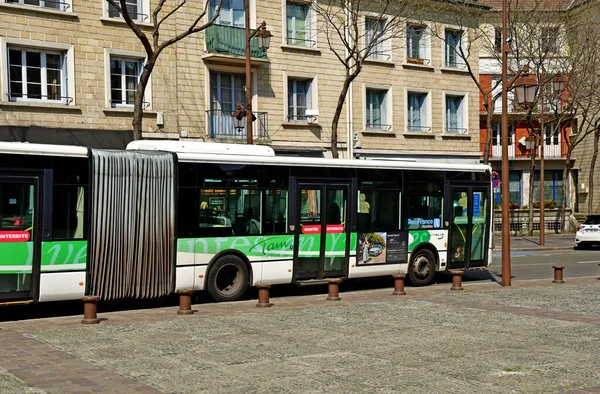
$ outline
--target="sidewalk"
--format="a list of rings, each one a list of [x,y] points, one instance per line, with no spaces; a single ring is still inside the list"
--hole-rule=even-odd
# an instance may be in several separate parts
[[[540,246],[539,241],[539,235],[529,236],[511,236],[510,241],[510,247],[511,251],[539,251],[562,250],[572,250],[575,245],[575,234],[546,234],[545,239],[544,246]],[[494,235],[495,241],[494,252],[500,252],[502,249],[502,235]]]
[[[566,278],[566,284],[552,284],[550,279],[514,282],[511,288],[503,288],[495,283],[464,283],[465,291],[452,292],[448,283],[419,288],[407,287],[407,296],[393,296],[390,289],[343,292],[339,302],[325,301],[325,294],[271,299],[273,308],[255,308],[256,301],[194,305],[196,313],[190,316],[178,316],[175,307],[104,313],[100,325],[84,326],[79,323],[82,316],[0,323],[0,393],[239,393],[412,393],[451,392],[479,393],[600,392],[598,340],[600,336],[600,282],[596,277]]]

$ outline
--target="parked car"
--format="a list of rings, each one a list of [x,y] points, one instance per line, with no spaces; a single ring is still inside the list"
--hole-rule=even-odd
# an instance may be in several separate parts
[[[600,245],[600,215],[591,215],[586,218],[583,224],[579,225],[576,232],[575,241],[578,248],[586,248],[591,246],[595,244]]]
[[[380,244],[376,244],[369,248],[368,252],[369,256],[378,256],[382,253],[383,249],[381,245]]]

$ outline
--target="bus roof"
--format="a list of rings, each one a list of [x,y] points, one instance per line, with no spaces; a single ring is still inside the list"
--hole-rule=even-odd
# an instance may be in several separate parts
[[[223,154],[228,155],[236,155],[270,157],[275,157],[275,152],[271,147],[262,145],[229,144],[223,143],[214,143],[191,141],[147,140],[140,140],[131,142],[127,146],[127,150],[141,150],[164,151],[179,153],[189,153],[204,154],[219,155]]]
[[[0,154],[14,154],[33,155],[52,156],[75,157],[79,157],[88,158],[88,149],[84,147],[67,145],[40,144],[23,142],[0,142]]]
[[[272,148],[266,146],[254,145],[196,142],[190,142],[153,140],[133,141],[126,148],[132,150],[155,150],[175,152],[180,162],[211,162],[223,164],[237,163],[271,165],[285,165],[315,167],[332,167],[343,168],[347,167],[362,168],[418,169],[429,170],[463,171],[480,172],[492,171],[490,166],[481,164],[461,164],[422,162],[413,159],[407,160],[358,160],[276,156]]]

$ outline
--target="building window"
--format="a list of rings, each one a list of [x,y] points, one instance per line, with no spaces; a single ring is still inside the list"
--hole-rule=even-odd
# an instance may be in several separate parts
[[[495,27],[494,32],[494,51],[497,53],[501,53],[502,49],[502,29],[499,27]]]
[[[461,56],[461,43],[463,32],[457,30],[445,29],[445,66],[455,68],[463,67],[464,63]]]
[[[502,140],[501,123],[492,123],[492,145],[497,146],[502,146]],[[508,125],[508,145],[511,146],[513,145],[514,130],[514,126],[511,122]]]
[[[386,90],[366,89],[366,129],[388,130],[391,126],[388,124],[387,97],[388,93]]]
[[[286,43],[290,45],[296,45],[309,47],[313,47],[316,41],[312,40],[311,27],[310,8],[308,4],[294,3],[287,3],[286,8],[286,24],[287,30]]]
[[[148,15],[143,13],[145,12],[142,0],[126,0],[126,7],[128,12],[130,16],[133,20],[142,21],[148,21]],[[109,18],[121,18],[122,16],[118,9],[113,6],[112,4],[108,3],[108,14]]]
[[[459,134],[464,134],[467,132],[467,128],[465,126],[465,121],[466,117],[464,113],[466,107],[464,102],[466,98],[463,96],[447,95],[445,96],[446,108],[446,117],[445,121],[446,133]]]
[[[9,70],[8,75],[9,87],[8,95],[9,101],[39,100],[57,102],[70,103],[66,93],[66,85],[65,52],[43,51],[36,49],[25,49],[9,47],[8,52],[8,60]]]
[[[421,64],[428,64],[429,60],[427,59],[426,50],[426,27],[419,25],[408,25],[406,35],[407,33],[407,56],[408,62],[415,62]]]
[[[544,172],[544,201],[554,200],[559,207],[562,202],[563,194],[563,170],[549,170]],[[539,202],[540,198],[540,171],[536,171],[534,177],[534,185],[533,198],[534,202]]]
[[[374,18],[365,18],[365,48],[370,48],[368,58],[378,60],[390,60],[391,56],[390,51],[385,48],[386,41],[383,33],[385,26],[385,20]]]
[[[71,2],[62,0],[5,0],[6,3],[13,4],[21,4],[53,9],[61,11],[69,11],[71,7]]]
[[[288,78],[288,121],[307,121],[306,110],[308,109],[312,109],[312,79],[306,79]]]
[[[110,103],[112,108],[119,107],[129,107],[134,105],[136,92],[143,65],[143,61],[139,59],[120,58],[111,56],[110,61],[110,84],[111,96]]]
[[[221,4],[221,9],[219,15],[215,21],[216,24],[221,25],[239,27],[245,27],[245,13],[244,0],[223,0],[222,3],[218,0],[210,0],[209,17],[212,18],[215,14],[217,7]]]
[[[549,54],[558,54],[558,44],[559,28],[555,26],[551,27],[546,27],[541,29],[542,49],[544,53]]]
[[[551,122],[553,123],[548,123],[544,125],[545,141],[545,145],[559,145],[560,133],[560,127],[558,127],[559,125],[555,122]]]
[[[407,96],[407,130],[410,132],[429,132],[430,128],[428,125],[427,100],[428,93],[423,93],[409,92]]]

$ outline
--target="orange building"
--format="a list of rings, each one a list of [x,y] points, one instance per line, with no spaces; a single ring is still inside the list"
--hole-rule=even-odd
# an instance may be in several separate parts
[[[508,152],[510,173],[509,177],[510,181],[509,185],[510,201],[512,207],[526,207],[529,203],[529,190],[530,182],[534,181],[534,202],[540,202],[539,178],[540,172],[540,148],[536,149],[535,169],[532,175],[531,162],[532,149],[529,149],[528,142],[531,126],[539,131],[539,113],[533,115],[532,120],[528,122],[526,111],[516,102],[513,91],[509,91],[508,96],[509,135],[508,140]],[[552,121],[552,116],[549,108],[545,114],[544,133],[544,201],[553,200],[559,208],[563,193],[567,193],[567,207],[577,209],[577,203],[573,185],[577,184],[577,170],[573,169],[567,178],[566,185],[563,185],[563,171],[568,147],[566,141],[573,131],[571,122],[563,122],[559,125]],[[495,172],[501,173],[502,150],[501,121],[502,99],[498,98],[494,104],[492,122],[492,132],[490,144],[486,147],[488,135],[486,124],[487,114],[482,94],[480,97],[480,146],[482,157],[488,148],[489,162]],[[500,79],[500,74],[480,74],[480,81],[485,90],[490,90]],[[501,204],[500,186],[495,195],[494,202],[497,206]],[[502,90],[499,84],[495,91],[494,95]]]

